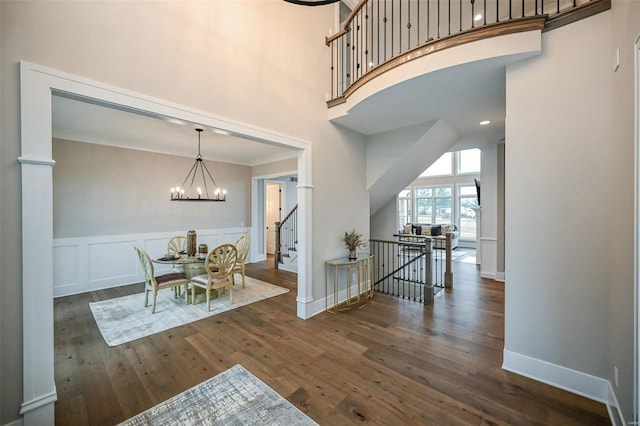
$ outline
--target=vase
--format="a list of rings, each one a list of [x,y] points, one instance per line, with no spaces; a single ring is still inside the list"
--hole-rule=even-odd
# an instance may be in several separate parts
[[[196,241],[197,239],[195,230],[189,230],[187,233],[187,245],[186,249],[189,256],[195,256],[196,254]]]
[[[349,249],[349,253],[348,258],[350,261],[358,259],[357,258],[357,256],[356,249]]]

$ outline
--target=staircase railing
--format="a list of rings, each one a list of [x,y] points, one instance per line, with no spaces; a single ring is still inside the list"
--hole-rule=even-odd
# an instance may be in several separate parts
[[[453,288],[453,277],[451,259],[451,243],[452,233],[445,235],[445,249],[434,249],[433,244],[434,237],[420,237],[412,240],[394,241],[371,239],[369,245],[374,258],[374,289],[379,292],[423,303],[428,305],[433,304],[435,295],[444,288]]]
[[[465,43],[506,34],[537,29],[550,30],[611,8],[611,0],[361,0],[344,22],[342,30],[326,39],[326,43],[331,49],[331,98],[328,102],[329,107],[343,103],[350,93],[371,79],[397,66],[434,52]]]
[[[297,251],[297,213],[298,207],[297,203],[294,207],[281,222],[276,222],[275,245],[274,265],[275,269],[278,269],[280,263],[283,263],[283,257],[290,257],[292,251]]]

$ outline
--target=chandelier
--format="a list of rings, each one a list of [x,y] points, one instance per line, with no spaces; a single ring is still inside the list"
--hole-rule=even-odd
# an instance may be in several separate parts
[[[200,137],[203,129],[197,127],[198,137],[198,154],[194,163],[191,169],[184,180],[181,186],[172,187],[170,190],[171,196],[171,201],[198,201],[221,202],[226,201],[226,190],[221,190],[217,185],[212,175],[207,168],[202,158],[200,150]],[[207,176],[211,183],[207,184]],[[189,187],[188,189],[184,186],[188,183]]]

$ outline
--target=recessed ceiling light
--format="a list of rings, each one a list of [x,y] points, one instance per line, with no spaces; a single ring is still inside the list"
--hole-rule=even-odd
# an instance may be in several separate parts
[[[483,120],[485,121],[481,121],[479,124],[483,126],[490,124],[490,121],[488,120]]]
[[[481,14],[477,14],[476,16],[475,14],[474,21],[476,21],[476,22],[481,20],[483,17],[483,15]]]

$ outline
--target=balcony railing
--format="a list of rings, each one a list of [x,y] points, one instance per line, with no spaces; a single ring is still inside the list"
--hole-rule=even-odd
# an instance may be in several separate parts
[[[326,43],[331,49],[331,98],[328,102],[329,107],[342,103],[356,89],[373,78],[399,65],[437,51],[458,45],[490,37],[535,29],[550,30],[611,8],[611,0],[361,0],[343,24],[343,29],[334,35],[326,38]]]
[[[398,241],[392,241],[372,239],[369,242],[371,252],[374,256],[374,270],[373,274],[375,291],[405,299],[416,301],[429,305],[434,304],[434,295],[445,288],[453,288],[453,281],[451,245],[452,234],[448,233],[443,237],[430,237],[402,238]],[[445,249],[435,249],[433,242],[435,238],[443,239]]]

